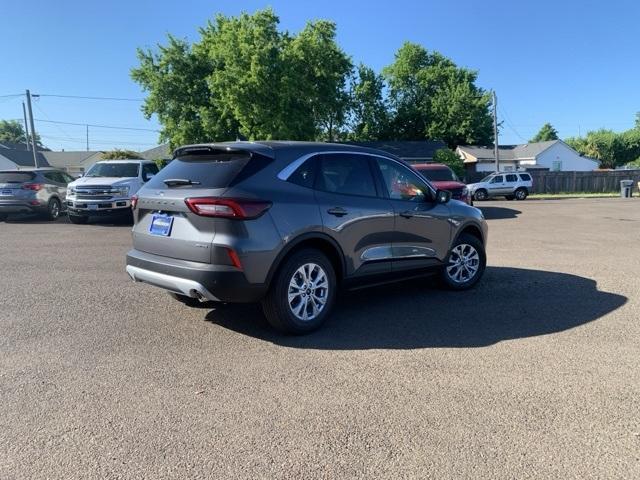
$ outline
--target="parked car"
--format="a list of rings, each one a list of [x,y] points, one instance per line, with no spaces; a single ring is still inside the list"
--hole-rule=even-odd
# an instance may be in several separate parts
[[[131,159],[113,160],[97,162],[80,178],[68,185],[66,204],[70,221],[75,224],[86,224],[91,216],[131,216],[131,199],[141,187],[158,173],[158,168],[154,162],[146,160]]]
[[[480,201],[495,197],[502,196],[509,200],[525,200],[529,194],[533,185],[530,173],[514,172],[500,172],[498,173],[493,173],[482,179],[480,182],[467,185],[473,198]]]
[[[26,169],[0,171],[0,221],[6,220],[9,214],[16,213],[38,213],[50,220],[54,220],[58,218],[64,209],[67,184],[74,179],[63,171],[52,168],[24,168]]]
[[[467,187],[447,165],[436,163],[418,163],[410,165],[416,170],[429,180],[433,186],[438,189],[451,191],[453,199],[461,201],[470,205],[473,204],[472,199]]]
[[[320,327],[332,310],[338,290],[435,273],[450,290],[466,290],[481,279],[486,261],[487,224],[479,210],[459,202],[449,202],[452,193],[437,189],[398,158],[381,151],[356,146],[299,142],[235,142],[187,146],[176,150],[175,159],[138,192],[134,205],[133,249],[126,254],[126,269],[131,278],[170,291],[177,300],[194,307],[200,302],[261,302],[268,321],[276,328],[296,335]]]

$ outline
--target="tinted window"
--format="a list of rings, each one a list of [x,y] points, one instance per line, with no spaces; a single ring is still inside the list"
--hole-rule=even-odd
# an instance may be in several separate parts
[[[506,181],[509,182],[517,182],[518,180],[516,175],[512,174],[508,174],[507,176],[506,174]]]
[[[74,181],[75,179],[70,175],[66,173],[61,173],[62,176],[64,181],[63,183],[69,183]]]
[[[381,158],[376,158],[376,162],[382,175],[383,182],[391,199],[414,201],[424,201],[429,195],[429,189],[419,177],[406,167],[390,160],[386,160]]]
[[[520,174],[520,178],[524,181],[530,181],[531,179],[530,175],[528,174]]]
[[[166,188],[165,179],[184,179],[199,183],[192,186],[181,186],[172,188],[221,188],[230,186],[232,182],[236,183],[254,173],[269,163],[270,159],[259,155],[252,155],[248,152],[208,152],[181,156],[172,161],[155,175],[147,184],[152,188]]]
[[[45,178],[55,183],[67,183],[64,179],[62,174],[59,172],[47,172],[43,174]]]
[[[0,183],[21,183],[30,181],[34,179],[35,175],[29,172],[0,172]]]
[[[457,177],[453,171],[448,168],[445,167],[441,168],[425,168],[417,169],[423,176],[432,181],[459,181],[458,177]]]
[[[301,186],[309,188],[313,188],[315,180],[315,174],[316,156],[304,162],[287,180],[291,182]]]
[[[123,178],[130,177],[137,177],[139,170],[139,163],[95,163],[89,170],[86,175],[88,177],[119,177]]]
[[[503,177],[504,176],[500,175],[493,178],[490,183],[502,183],[504,182]]]
[[[324,155],[320,157],[319,177],[317,184],[318,189],[333,193],[340,194],[367,196],[376,196],[376,191],[374,182],[368,160],[368,156],[362,155],[336,154]]]

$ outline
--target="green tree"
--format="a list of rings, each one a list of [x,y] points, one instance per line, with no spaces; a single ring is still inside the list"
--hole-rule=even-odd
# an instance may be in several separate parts
[[[396,53],[394,63],[384,69],[383,74],[389,84],[389,95],[393,113],[391,136],[397,139],[411,140],[440,139],[444,141],[452,148],[461,144],[488,144],[493,141],[492,130],[492,120],[489,109],[491,100],[489,93],[475,85],[477,72],[457,66],[454,62],[437,52],[430,52],[420,45],[407,42]]]
[[[557,140],[559,139],[557,131],[550,123],[545,123],[538,132],[533,138],[529,140],[530,143]]]
[[[200,40],[192,45],[170,36],[168,46],[159,46],[158,51],[138,50],[140,65],[132,70],[132,78],[149,92],[143,110],[147,118],[156,113],[162,126],[161,140],[169,142],[173,148],[180,144],[207,141],[231,140],[241,136],[251,139],[294,139],[305,140],[335,138],[345,123],[349,105],[346,83],[352,69],[351,61],[335,42],[335,24],[325,21],[310,22],[297,36],[278,31],[279,19],[270,8],[251,15],[244,13],[236,17],[219,15],[200,30]]]
[[[385,85],[383,77],[361,63],[357,72],[357,77],[353,82],[351,91],[352,111],[350,139],[358,141],[384,140],[388,134],[390,118],[388,104],[384,93]]]
[[[434,162],[445,164],[455,172],[458,177],[463,178],[465,174],[463,159],[454,151],[448,148],[443,148],[436,151],[434,155]]]
[[[132,159],[140,159],[144,158],[140,156],[140,154],[134,151],[123,149],[115,149],[108,152],[101,153],[101,158],[104,160]]]
[[[21,122],[14,120],[0,120],[0,143],[3,142],[20,143],[31,142],[31,135],[27,136]],[[35,138],[37,147],[42,148],[43,146],[40,137],[37,133]]]

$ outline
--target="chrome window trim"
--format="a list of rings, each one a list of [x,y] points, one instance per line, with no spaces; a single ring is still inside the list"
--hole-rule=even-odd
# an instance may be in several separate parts
[[[331,150],[332,151],[315,151],[304,155],[293,161],[278,173],[277,178],[284,181],[288,181],[289,177],[306,161],[311,158],[318,155],[345,154],[369,156],[370,157],[376,157],[391,161],[408,170],[410,173],[415,175],[425,183],[434,196],[436,193],[436,189],[431,184],[429,180],[417,171],[408,167],[403,163],[391,157],[368,152]]]

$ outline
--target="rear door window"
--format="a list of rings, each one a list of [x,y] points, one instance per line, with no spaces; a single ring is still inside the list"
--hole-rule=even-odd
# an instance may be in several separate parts
[[[519,181],[517,179],[517,176],[513,174],[509,174],[507,175],[506,176],[506,181],[511,183]]]
[[[151,188],[166,188],[165,180],[190,180],[191,184],[182,185],[175,188],[225,188],[246,178],[265,166],[272,160],[270,158],[248,152],[205,151],[177,157],[155,175],[147,184]]]
[[[30,181],[34,179],[35,175],[30,172],[0,172],[0,184],[14,184],[12,183],[18,184]]]
[[[336,194],[353,195],[375,197],[377,194],[373,177],[369,163],[368,156],[363,155],[343,154],[330,154],[321,156],[317,185],[317,189]]]

